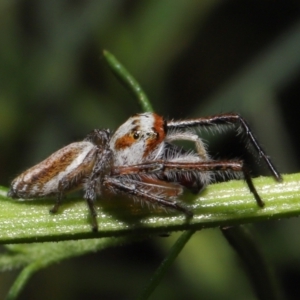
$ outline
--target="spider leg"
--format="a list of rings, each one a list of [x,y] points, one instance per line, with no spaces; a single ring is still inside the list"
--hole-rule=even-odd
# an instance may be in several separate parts
[[[265,152],[259,144],[257,140],[253,134],[247,122],[238,114],[229,113],[227,114],[223,114],[205,117],[194,119],[190,119],[178,121],[171,121],[167,122],[167,129],[184,129],[194,127],[210,127],[214,126],[239,125],[251,143],[258,153],[260,157],[264,160],[274,177],[278,182],[282,181],[282,178],[280,174]]]
[[[63,196],[63,192],[61,192],[57,194],[56,200],[54,205],[49,211],[49,212],[55,214],[53,213],[57,213],[58,210],[62,203]]]
[[[92,220],[92,228],[94,232],[98,232],[98,225],[96,217],[97,215],[94,204],[97,195],[101,195],[101,188],[98,187],[101,186],[104,175],[110,167],[112,156],[112,152],[108,146],[103,149],[98,149],[98,154],[92,171],[90,176],[86,179],[85,184],[86,187],[84,197],[87,203],[90,213]]]
[[[205,146],[200,137],[196,134],[190,132],[186,132],[182,133],[183,132],[179,132],[173,131],[175,132],[168,133],[166,139],[166,140],[170,142],[175,141],[183,140],[184,141],[191,141],[195,143],[195,145],[198,155],[204,160],[205,160],[209,159]]]
[[[84,199],[85,199],[90,212],[91,219],[92,223],[92,230],[95,232],[99,231],[98,230],[98,223],[96,218],[97,216],[97,214],[94,203],[96,198],[96,188],[97,184],[95,180],[94,180],[92,181],[91,181],[84,195]]]
[[[58,185],[58,190],[56,203],[50,211],[51,213],[55,213],[59,210],[58,209],[62,202],[63,196],[66,192],[70,192],[70,191],[78,189],[82,187],[83,182],[86,177],[90,172],[93,167],[93,166],[98,150],[97,148],[94,148],[86,157],[83,162],[76,167],[70,172],[59,180]]]
[[[97,213],[94,204],[97,194],[102,194],[98,187],[102,179],[103,175],[107,170],[111,162],[111,151],[108,146],[110,138],[110,129],[95,129],[90,133],[88,134],[84,140],[92,142],[93,144],[97,146],[97,152],[95,155],[95,161],[89,176],[85,178],[84,186],[85,184],[85,191],[84,198],[86,201],[89,209],[92,222],[92,229],[94,232],[98,232]]]
[[[247,168],[242,160],[226,161],[210,161],[190,162],[166,161],[158,160],[153,162],[146,162],[138,165],[130,166],[118,167],[117,170],[119,174],[141,174],[146,173],[148,169],[155,170],[153,173],[157,172],[157,173],[161,172],[164,174],[172,174],[188,172],[210,172],[208,171],[225,172],[229,171],[238,172],[242,172],[247,185],[250,191],[253,195],[257,203],[260,207],[264,207],[264,203],[258,193],[254,185],[251,177],[249,172]]]
[[[174,186],[172,188],[172,184],[158,180],[152,179],[151,178],[152,184],[138,180],[128,179],[129,178],[124,179],[123,175],[118,177],[106,177],[103,182],[103,185],[108,189],[114,193],[122,193],[131,196],[132,198],[147,202],[167,208],[173,209],[184,213],[188,217],[192,217],[193,213],[186,207],[182,204],[174,200],[179,192],[178,187]],[[169,201],[167,195],[167,194],[171,192],[171,195],[169,195]],[[154,182],[158,183],[153,186],[153,185]],[[177,189],[177,191],[173,189]]]
[[[89,167],[89,165],[88,164],[84,164],[79,166],[71,172],[69,173],[60,180],[58,184],[58,191],[55,204],[54,205],[49,211],[51,212],[49,213],[57,213],[58,210],[62,203],[63,198],[65,193],[70,191],[73,190],[79,189],[82,185],[83,180],[85,176],[85,172],[83,171],[84,169]]]
[[[87,204],[89,209],[92,223],[92,231],[94,232],[98,232],[98,224],[97,220],[96,216],[97,218],[97,213],[94,205],[94,201],[92,199],[88,198],[89,199],[86,199]]]
[[[164,161],[154,161],[152,162],[147,162],[135,165],[115,166],[114,167],[112,171],[112,175],[115,176],[121,175],[138,174],[143,174],[141,173],[149,174],[154,173],[160,171],[164,169]]]
[[[248,170],[243,161],[241,160],[228,161],[224,160],[225,161],[211,161],[190,163],[184,162],[178,162],[164,161],[164,166],[163,173],[170,172],[182,172],[193,171],[204,172],[211,171],[224,172],[229,171],[238,172],[242,172],[245,180],[251,193],[252,193],[259,207],[263,207],[264,203],[258,193],[253,183],[252,179]]]

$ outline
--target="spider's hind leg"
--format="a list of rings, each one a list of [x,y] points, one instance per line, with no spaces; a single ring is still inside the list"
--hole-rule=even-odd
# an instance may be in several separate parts
[[[62,203],[63,197],[63,193],[61,192],[60,191],[57,195],[56,201],[54,205],[49,211],[49,212],[54,214],[58,212],[58,210]]]

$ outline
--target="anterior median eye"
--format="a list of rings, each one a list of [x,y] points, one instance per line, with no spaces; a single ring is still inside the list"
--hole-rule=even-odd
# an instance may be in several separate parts
[[[133,138],[135,139],[139,139],[140,135],[140,131],[136,131],[134,132],[133,133]]]

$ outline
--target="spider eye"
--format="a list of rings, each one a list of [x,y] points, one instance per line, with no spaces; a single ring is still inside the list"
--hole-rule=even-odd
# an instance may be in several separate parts
[[[158,133],[154,131],[150,131],[148,132],[147,133],[147,137],[151,138],[152,139],[157,139],[158,135]]]
[[[133,138],[135,139],[139,139],[140,135],[140,131],[134,131],[133,134]]]

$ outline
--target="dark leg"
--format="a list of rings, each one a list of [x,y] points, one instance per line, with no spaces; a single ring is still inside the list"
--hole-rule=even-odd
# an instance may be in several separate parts
[[[173,209],[182,212],[189,218],[193,216],[193,213],[188,208],[181,204],[175,201],[168,201],[156,194],[140,188],[143,184],[142,182],[134,181],[134,180],[127,182],[127,184],[123,182],[117,178],[105,178],[103,184],[107,188],[113,192],[118,192],[126,194],[124,195],[129,195],[134,198],[137,198],[142,201],[146,201],[163,207]]]
[[[98,225],[96,217],[97,217],[97,213],[95,209],[94,202],[96,198],[96,180],[94,180],[90,182],[86,191],[85,190],[84,199],[86,200],[90,213],[92,221],[92,230],[95,232],[99,231],[98,230]]]
[[[119,167],[117,171],[121,174],[139,174],[143,173],[149,168],[156,169],[158,174],[161,173],[165,174],[166,173],[182,173],[191,171],[204,172],[224,172],[228,171],[237,172],[242,172],[245,180],[251,193],[253,194],[256,201],[259,206],[263,208],[264,203],[260,197],[254,185],[251,177],[248,170],[244,164],[244,162],[240,160],[230,161],[215,161],[193,162],[192,163],[186,162],[177,162],[163,161],[159,160],[154,162],[144,163],[139,165],[124,167]]]
[[[82,170],[78,168],[77,168],[59,181],[58,188],[59,192],[58,192],[56,201],[54,205],[50,210],[50,213],[56,213],[62,203],[63,198],[64,194],[68,192],[73,189],[79,188],[84,177],[84,173],[80,171]]]
[[[84,198],[87,202],[92,220],[92,228],[94,232],[98,232],[98,225],[96,217],[97,213],[94,206],[94,201],[96,200],[97,194],[101,195],[103,176],[111,167],[112,153],[107,143],[101,150],[97,156],[97,159],[94,166],[91,174],[85,183],[86,187]]]
[[[63,197],[63,193],[58,193],[56,201],[54,205],[49,211],[51,213],[57,213],[58,210],[60,205],[61,205]]]
[[[251,177],[247,169],[244,165],[243,167],[243,172],[244,178],[247,184],[250,191],[253,194],[256,201],[259,207],[264,207],[265,203],[263,202],[256,189],[254,185]]]
[[[82,165],[75,169],[67,175],[61,179],[59,183],[58,188],[60,192],[57,194],[57,198],[55,203],[53,207],[50,209],[50,213],[57,213],[57,212],[59,208],[62,203],[63,197],[65,193],[71,190],[75,190],[81,187],[84,179],[86,176],[85,172],[86,168],[88,170],[93,158],[94,157],[96,152],[94,151],[95,152],[91,153],[87,160],[82,163]],[[93,206],[93,202],[87,199],[88,206],[91,212],[92,218],[92,225],[93,231],[97,231],[98,229],[96,218],[96,214],[95,210]]]
[[[260,197],[254,185],[251,177],[248,170],[244,164],[244,162],[236,160],[237,161],[210,161],[204,162],[192,163],[164,162],[164,168],[165,166],[164,172],[182,172],[187,171],[196,170],[200,172],[211,171],[224,172],[229,171],[238,172],[242,172],[245,180],[251,193],[253,194],[258,206],[263,207],[264,203]]]
[[[167,124],[168,129],[173,129],[195,127],[208,127],[232,125],[239,125],[251,143],[258,153],[261,158],[265,161],[267,165],[274,177],[278,182],[282,181],[282,177],[273,164],[270,159],[262,148],[253,134],[248,124],[240,115],[236,114],[232,114],[228,113],[229,114],[223,114],[212,116],[204,117],[196,119],[192,119],[179,121],[169,121]]]
[[[196,170],[200,172],[211,171],[224,172],[229,171],[238,172],[242,172],[245,180],[251,193],[253,194],[258,206],[263,207],[264,203],[260,197],[254,185],[251,177],[248,170],[244,165],[243,161],[207,161],[209,162],[189,163],[179,163],[165,162],[164,166],[165,166],[164,172],[168,171],[171,172],[181,171]]]
[[[96,216],[97,218],[97,213],[94,206],[94,201],[92,199],[88,198],[89,199],[86,199],[88,207],[90,211],[90,213],[92,220],[92,228],[93,232],[98,232],[98,224],[97,220]]]
[[[160,163],[160,162],[153,161],[155,162],[148,162],[135,165],[125,166],[118,166],[114,167],[112,171],[112,175],[115,176],[129,174],[140,174],[144,173],[145,174],[154,173],[160,171],[164,169],[164,162]]]

